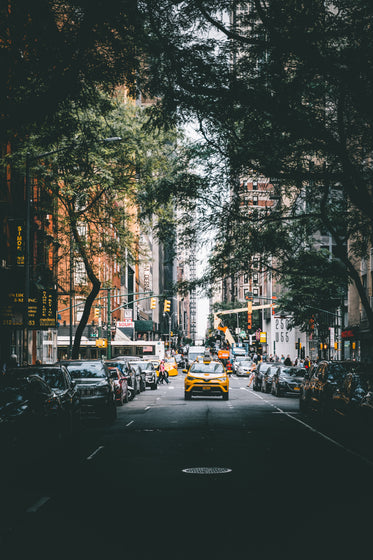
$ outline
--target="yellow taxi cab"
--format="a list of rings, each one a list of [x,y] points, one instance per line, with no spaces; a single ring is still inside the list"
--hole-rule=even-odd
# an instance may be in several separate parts
[[[178,375],[178,372],[177,363],[174,357],[167,358],[167,356],[164,360],[165,365],[165,369],[168,373],[169,377],[176,376]]]
[[[193,362],[184,380],[184,392],[185,400],[190,400],[194,396],[222,396],[223,400],[229,400],[229,378],[225,370],[223,365],[220,361],[216,361],[204,359]]]
[[[178,372],[176,360],[173,358],[165,358],[164,361],[165,369],[167,372],[169,377],[176,376],[178,375]],[[157,372],[157,376],[159,377],[159,365],[161,360],[152,360],[152,362]]]

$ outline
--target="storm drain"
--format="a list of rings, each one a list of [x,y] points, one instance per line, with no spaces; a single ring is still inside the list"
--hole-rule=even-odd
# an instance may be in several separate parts
[[[217,474],[223,474],[228,473],[232,471],[233,470],[229,468],[211,467],[192,467],[194,468],[189,468],[183,469],[182,473],[183,472],[189,474],[214,475]]]

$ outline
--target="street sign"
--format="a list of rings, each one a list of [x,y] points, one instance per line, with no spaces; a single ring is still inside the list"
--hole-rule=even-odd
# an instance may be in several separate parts
[[[132,322],[132,319],[126,319],[123,321],[117,321],[116,326],[119,328],[134,328],[135,324],[133,320]]]

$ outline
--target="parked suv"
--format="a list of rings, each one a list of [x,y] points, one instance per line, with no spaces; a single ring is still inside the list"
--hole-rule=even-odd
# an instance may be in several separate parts
[[[82,414],[89,416],[97,416],[109,423],[114,422],[117,416],[114,387],[108,368],[101,360],[66,360],[59,363],[65,365],[71,377],[75,381],[80,398]]]
[[[151,361],[146,360],[142,362],[138,362],[139,367],[140,367],[145,374],[145,377],[146,387],[150,387],[152,390],[156,390],[158,385],[158,382],[157,371],[152,361]]]
[[[345,377],[349,372],[353,362],[343,361],[327,361],[323,360],[314,368],[312,372],[306,372],[301,388],[300,395],[300,410],[325,413],[330,411],[332,395],[335,391],[342,383]]]

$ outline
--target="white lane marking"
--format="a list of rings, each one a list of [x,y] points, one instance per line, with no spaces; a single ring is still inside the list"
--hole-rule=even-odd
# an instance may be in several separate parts
[[[156,399],[157,401],[160,400],[160,397],[157,397]]]
[[[274,408],[280,413],[285,415],[292,420],[299,423],[314,433],[315,433],[333,445],[341,449],[347,453],[353,456],[373,467],[373,462],[366,457],[346,447],[342,444],[311,426],[305,422],[289,413],[281,409],[269,401],[262,399],[268,404]],[[259,397],[261,395],[256,395]]]
[[[50,499],[50,497],[47,496],[40,498],[38,501],[27,509],[27,513],[35,513],[45,505]]]
[[[174,388],[176,387],[172,386],[167,388],[170,390],[176,389]]]
[[[103,446],[99,446],[91,455],[86,458],[87,462],[89,460],[91,460],[105,447]]]
[[[131,425],[133,422],[134,424],[134,420],[131,421],[125,425],[127,427]]]
[[[145,410],[146,411],[150,409],[152,407],[149,406],[145,407],[144,411]]]

